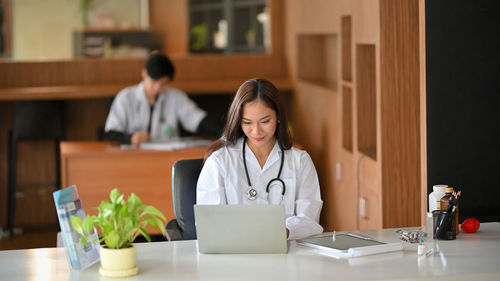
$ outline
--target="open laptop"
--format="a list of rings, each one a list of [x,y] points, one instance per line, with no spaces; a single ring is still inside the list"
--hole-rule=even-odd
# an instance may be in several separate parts
[[[254,254],[287,253],[287,245],[285,221],[285,211],[283,205],[195,205],[194,210],[199,252],[204,253],[247,254]]]

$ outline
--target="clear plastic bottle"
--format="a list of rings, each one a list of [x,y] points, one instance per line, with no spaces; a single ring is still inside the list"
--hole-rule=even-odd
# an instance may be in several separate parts
[[[433,190],[434,191],[429,194],[428,199],[429,213],[433,213],[431,212],[435,210],[440,210],[440,200],[445,194],[445,188],[449,186],[448,185],[440,184],[439,185],[435,185],[433,186]]]
[[[448,187],[446,188],[445,189],[445,194],[440,200],[440,210],[445,210],[448,208],[449,202],[451,199],[453,191],[453,187]],[[455,233],[457,236],[459,232],[459,228],[458,215],[459,207],[458,203],[457,203],[455,211],[455,214],[453,219],[452,222],[455,226]]]

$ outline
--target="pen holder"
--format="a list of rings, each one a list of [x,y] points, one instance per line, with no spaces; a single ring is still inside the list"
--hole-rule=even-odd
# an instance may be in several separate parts
[[[455,226],[455,216],[453,212],[450,214],[444,210],[435,210],[432,212],[433,216],[433,238],[440,240],[452,240],[456,239],[456,234],[454,224]],[[451,220],[450,218],[451,215]]]

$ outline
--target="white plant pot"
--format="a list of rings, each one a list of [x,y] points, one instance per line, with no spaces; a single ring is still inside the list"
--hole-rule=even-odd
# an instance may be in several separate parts
[[[130,247],[122,249],[110,249],[105,246],[101,246],[100,253],[101,262],[101,266],[99,272],[102,276],[109,277],[125,277],[135,275],[138,273],[138,268],[136,265],[136,248],[133,244]]]

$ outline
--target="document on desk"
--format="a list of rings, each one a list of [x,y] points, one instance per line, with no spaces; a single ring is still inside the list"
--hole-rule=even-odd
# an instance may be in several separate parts
[[[179,138],[175,139],[161,142],[153,142],[141,143],[139,146],[140,149],[170,151],[194,147],[207,146],[211,145],[213,141],[212,140],[196,138]]]
[[[384,243],[370,238],[355,234],[345,233],[347,234],[337,234],[334,241],[331,236],[314,237],[297,240],[298,244],[310,247],[317,249],[320,254],[342,258],[362,256],[388,252],[399,251],[403,249],[401,243]]]

